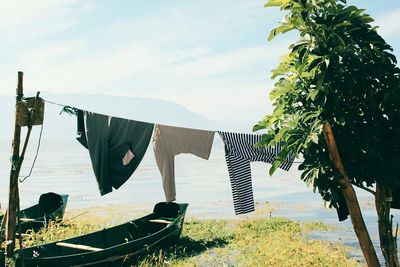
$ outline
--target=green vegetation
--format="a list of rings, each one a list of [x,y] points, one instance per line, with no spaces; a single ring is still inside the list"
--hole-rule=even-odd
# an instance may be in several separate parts
[[[333,245],[327,242],[306,239],[302,233],[312,230],[327,230],[332,228],[319,222],[312,222],[300,223],[281,218],[273,218],[269,219],[248,219],[239,221],[215,220],[198,220],[192,219],[185,222],[183,235],[176,245],[164,248],[160,247],[153,249],[149,254],[133,259],[127,259],[124,265],[129,266],[358,266],[357,262],[346,257],[347,249],[338,244]],[[48,230],[44,229],[37,233],[31,233],[25,236],[25,245],[36,245],[90,232],[103,227],[99,225],[74,223],[70,221],[62,224],[51,224]]]
[[[374,194],[377,209],[381,247],[387,266],[399,266],[396,241],[392,231],[393,227],[390,212],[392,190],[400,186],[400,180],[398,174],[400,170],[400,109],[400,69],[396,66],[397,61],[390,47],[370,23],[374,21],[364,10],[352,5],[346,5],[346,0],[269,0],[265,7],[278,7],[285,13],[282,22],[270,32],[269,40],[289,31],[298,33],[299,39],[289,46],[290,52],[282,58],[280,65],[272,73],[272,77],[276,82],[270,94],[270,98],[274,106],[274,110],[255,126],[254,130],[266,129],[268,133],[263,136],[262,146],[269,146],[279,143],[284,147],[269,171],[271,175],[292,151],[296,157],[302,156],[305,160],[298,168],[302,171],[301,179],[320,193],[322,198],[332,206],[338,208],[341,204],[342,195],[348,204],[352,220],[357,222],[355,230],[367,261],[369,265],[379,265],[378,260],[370,239],[366,232],[352,184]],[[333,149],[332,141],[336,139],[337,149]]]
[[[76,236],[85,234],[102,229],[101,225],[83,223],[83,224],[74,223],[71,221],[61,223],[57,223],[51,222],[47,229],[44,228],[37,232],[29,231],[23,235],[24,237],[23,242],[26,247],[38,245],[52,242]]]

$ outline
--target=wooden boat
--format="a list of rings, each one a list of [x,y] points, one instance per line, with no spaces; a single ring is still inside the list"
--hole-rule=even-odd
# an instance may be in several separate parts
[[[148,251],[153,246],[162,242],[172,242],[178,239],[182,230],[184,218],[188,204],[167,203],[162,202],[155,205],[153,213],[138,219],[119,225],[88,234],[60,241],[23,249],[22,253],[16,253],[17,257],[17,265],[22,267],[22,260],[25,267],[34,266],[85,266],[96,265],[104,263],[111,263],[123,259],[127,256],[131,256]]]
[[[28,208],[24,209],[19,212],[19,216],[21,224],[21,232],[24,233],[30,229],[36,231],[43,227],[46,227],[49,221],[61,221],[64,215],[68,199],[68,195],[61,195],[51,192],[43,194],[39,197],[38,204],[32,206]],[[0,219],[1,223],[3,220],[3,216],[1,216]]]

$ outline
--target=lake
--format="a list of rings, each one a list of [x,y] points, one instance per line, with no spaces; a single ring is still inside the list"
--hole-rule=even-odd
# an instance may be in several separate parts
[[[41,193],[50,191],[70,195],[67,210],[78,209],[87,209],[92,206],[119,205],[129,205],[151,209],[155,202],[165,201],[160,174],[156,165],[151,145],[139,167],[130,179],[120,189],[101,197],[92,169],[88,151],[75,140],[51,140],[43,139],[37,160],[31,176],[24,182],[19,184],[20,188],[21,209],[37,202]],[[259,207],[268,202],[277,208],[271,213],[264,216],[282,216],[295,220],[317,220],[338,226],[338,230],[331,232],[312,232],[309,237],[343,243],[354,248],[352,256],[363,261],[356,237],[353,232],[350,220],[339,223],[334,209],[325,208],[319,194],[314,194],[300,179],[300,173],[297,169],[298,164],[294,164],[289,172],[279,170],[271,178],[268,174],[269,165],[265,163],[252,163],[254,198]],[[175,163],[177,194],[177,202],[186,202],[190,204],[187,214],[188,217],[209,218],[238,219],[249,216],[260,215],[257,211],[246,215],[235,216],[234,213],[228,172],[225,161],[222,142],[217,134],[212,152],[209,160],[203,160],[189,154],[178,155],[175,159]],[[2,208],[6,208],[8,197],[8,190],[11,148],[11,141],[2,140],[0,144],[0,201]],[[369,193],[357,190],[364,217],[375,246],[379,245],[374,200]],[[37,132],[31,139],[20,176],[26,175],[29,171],[35,154],[37,142]],[[400,215],[399,211],[394,211],[395,218],[394,224],[399,222]]]

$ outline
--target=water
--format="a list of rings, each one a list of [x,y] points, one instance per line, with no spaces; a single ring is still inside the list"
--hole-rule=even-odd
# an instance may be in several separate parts
[[[56,141],[43,139],[38,158],[31,177],[24,182],[19,184],[20,188],[21,209],[36,203],[40,194],[51,191],[70,195],[67,209],[88,209],[93,206],[118,205],[127,205],[141,207],[150,209],[156,202],[164,200],[160,173],[157,168],[151,146],[137,170],[129,180],[118,190],[104,196],[100,196],[95,178],[92,170],[88,151],[74,140],[64,141]],[[363,258],[359,248],[358,241],[352,229],[350,220],[338,223],[335,209],[326,209],[318,194],[315,194],[299,179],[300,175],[295,164],[289,172],[278,170],[274,176],[269,177],[268,172],[269,165],[262,163],[252,163],[254,197],[259,206],[266,202],[273,203],[277,208],[271,213],[263,216],[282,216],[295,220],[316,220],[338,226],[338,230],[330,232],[312,232],[309,237],[343,243],[354,248],[350,255],[363,262]],[[230,185],[221,140],[216,136],[210,159],[206,161],[189,154],[178,155],[175,159],[175,163],[177,194],[177,202],[190,202],[187,217],[236,219],[251,216],[255,214],[234,216]],[[0,202],[3,209],[7,206],[11,147],[11,141],[0,141]],[[363,211],[364,218],[378,252],[380,251],[376,215],[372,196],[362,191],[357,191]],[[37,136],[33,136],[20,175],[28,174],[36,148]],[[394,211],[395,219],[394,224],[398,223],[400,216],[399,211]],[[381,254],[379,259],[383,262]]]

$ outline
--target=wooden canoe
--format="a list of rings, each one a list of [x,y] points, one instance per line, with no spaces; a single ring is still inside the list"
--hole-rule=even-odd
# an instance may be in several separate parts
[[[23,249],[22,258],[21,253],[17,253],[17,266],[22,266],[22,260],[25,267],[36,266],[88,266],[115,262],[124,258],[148,251],[151,247],[162,242],[175,242],[180,236],[186,211],[188,204],[167,203],[162,202],[156,204],[152,213],[141,218],[95,232],[55,242]]]
[[[30,229],[36,231],[43,227],[47,226],[49,221],[61,221],[64,215],[68,199],[68,195],[61,195],[51,192],[40,195],[38,203],[37,204],[22,210],[19,212],[19,216],[21,224],[21,232],[24,233]],[[0,221],[3,221],[3,216],[0,216]]]

